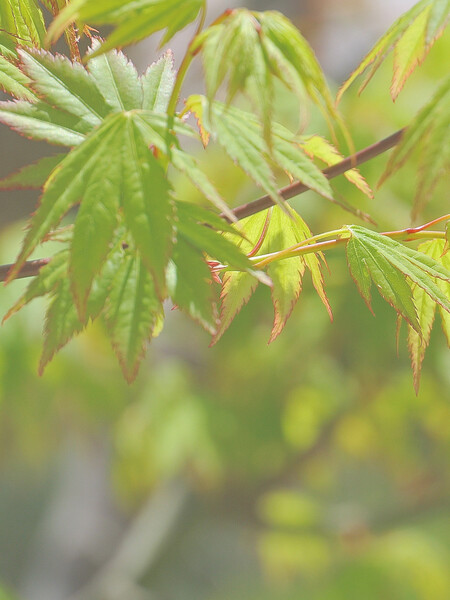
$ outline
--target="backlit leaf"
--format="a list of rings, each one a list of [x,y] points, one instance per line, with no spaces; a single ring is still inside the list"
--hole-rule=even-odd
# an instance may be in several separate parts
[[[0,55],[0,89],[18,99],[27,100],[31,101],[35,100],[35,95],[27,86],[30,80],[12,61]]]
[[[371,303],[370,290],[372,280],[385,300],[420,334],[420,328],[412,296],[410,281],[414,283],[425,291],[433,300],[441,305],[445,310],[450,311],[450,299],[435,282],[435,278],[446,281],[450,279],[450,272],[432,258],[422,253],[407,247],[388,237],[358,226],[349,226],[352,235],[347,244],[347,258],[351,274],[362,296],[370,308]]]
[[[20,45],[24,45],[38,47],[42,46],[45,35],[45,28],[43,16],[39,7],[35,0],[2,0],[0,3],[0,28],[16,37]]]
[[[128,60],[122,52],[116,50],[112,50],[106,54],[103,54],[89,61],[88,70],[97,86],[101,94],[106,101],[111,110],[118,111],[130,110],[141,108],[142,104],[142,89],[137,71],[132,62]],[[93,40],[92,47],[92,51],[100,47],[100,42],[97,40]]]
[[[408,327],[408,346],[411,358],[414,380],[415,389],[417,394],[419,388],[421,368],[426,349],[428,346],[436,312],[436,303],[423,289],[416,285],[413,289],[413,299],[416,307],[421,334],[420,336],[412,327]],[[443,241],[437,239],[423,243],[417,249],[442,264],[442,253],[444,245]],[[450,299],[450,284],[436,279],[435,283],[440,286]],[[443,320],[444,326],[446,317],[443,315],[448,315],[447,311],[442,311]],[[450,268],[450,260],[448,265]]]
[[[142,109],[164,113],[167,111],[170,98],[172,93],[176,75],[172,53],[169,49],[160,59],[148,67],[145,73],[141,78],[143,93],[143,100]]]
[[[138,257],[129,254],[124,259],[113,281],[106,308],[105,320],[109,336],[122,368],[125,377],[129,383],[136,377],[140,362],[145,354],[146,346],[155,329],[159,327],[163,318],[163,309],[151,276],[144,264]]]
[[[243,272],[226,272],[223,277],[223,282],[221,296],[221,305],[219,323],[217,330],[211,342],[211,346],[217,343],[241,309],[249,300],[258,285],[258,280],[247,273]]]
[[[38,290],[42,291],[44,287],[48,288],[54,281],[57,268],[60,275],[56,284],[50,291],[52,299],[46,315],[44,330],[44,346],[40,361],[39,370],[40,374],[57,351],[84,329],[90,320],[94,320],[100,313],[104,306],[112,285],[113,280],[123,259],[122,252],[120,246],[116,246],[112,250],[101,271],[96,277],[93,284],[91,293],[88,300],[85,314],[82,320],[76,306],[73,301],[68,274],[68,262],[64,265],[65,277],[63,270],[63,256],[60,252],[61,259],[53,266],[54,271],[50,271],[51,262],[47,273],[43,274]],[[29,299],[29,293],[25,295],[28,303]],[[33,282],[28,289],[32,290]]]
[[[75,21],[79,23],[97,26],[107,24],[115,26],[109,37],[91,56],[99,54],[116,47],[120,47],[134,43],[149,36],[158,31],[166,29],[161,45],[165,44],[179,31],[196,19],[199,12],[204,6],[204,0],[139,0],[97,0],[93,2],[89,0],[73,0],[56,18],[51,25],[48,32],[48,40],[53,43],[63,32],[67,26]]]
[[[386,170],[381,179],[380,183],[399,169],[413,153],[419,153],[418,184],[412,212],[415,219],[432,193],[439,179],[448,174],[450,165],[450,78],[448,76],[429,103],[423,107],[406,130],[399,145],[393,151]]]
[[[0,190],[25,189],[38,189],[42,188],[53,170],[57,167],[64,158],[66,154],[59,154],[57,155],[43,158],[34,163],[24,167],[15,173],[11,174],[0,180]]]
[[[307,138],[302,138],[301,144],[303,148],[308,154],[321,160],[329,166],[336,164],[345,158],[328,140],[318,135],[314,135]],[[350,169],[344,173],[344,176],[369,198],[373,198],[373,192],[365,179],[357,169]]]
[[[19,53],[25,74],[32,80],[32,88],[51,105],[66,111],[71,114],[80,118],[82,122],[92,127],[99,125],[103,119],[110,111],[93,78],[83,66],[76,62],[72,62],[63,55],[53,55],[45,51],[26,52],[20,49]]]
[[[395,100],[402,88],[405,81],[417,65],[421,63],[436,40],[443,31],[450,17],[450,2],[446,0],[421,0],[399,18],[374,46],[355,70],[340,88],[337,98],[338,102],[346,90],[353,82],[359,76],[372,64],[372,67],[366,76],[359,92],[365,87],[390,51],[394,48],[394,70],[391,88],[391,95]]]
[[[30,103],[22,100],[10,102],[0,102],[0,121],[20,134],[38,141],[46,141],[52,144],[69,147],[82,143],[85,138],[85,134],[90,128],[79,118],[58,110],[43,102]]]
[[[263,123],[264,139],[271,145],[271,114],[273,107],[274,81],[277,77],[289,88],[298,94],[303,102],[304,92],[318,105],[323,109],[329,121],[337,116],[322,70],[310,46],[291,22],[283,15],[276,11],[259,12],[241,8],[229,10],[212,25],[196,38],[192,52],[202,51],[208,97],[211,102],[222,83],[227,81],[227,101],[228,105],[238,91],[246,93],[250,98]]]
[[[262,128],[254,116],[232,106],[227,106],[215,100],[210,107],[206,98],[201,96],[191,96],[186,103],[187,109],[192,111],[197,117],[201,123],[201,127],[211,134],[237,164],[277,203],[284,207],[284,200],[280,197],[272,170],[272,159],[263,136]],[[278,165],[294,178],[298,179],[315,191],[328,198],[332,197],[332,192],[329,182],[315,164],[308,157],[290,132],[274,123],[271,134],[272,154]]]

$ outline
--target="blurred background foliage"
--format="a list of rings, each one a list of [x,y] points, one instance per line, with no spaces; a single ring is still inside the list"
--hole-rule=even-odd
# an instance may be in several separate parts
[[[0,591],[0,600],[298,600],[380,600],[447,600],[450,596],[450,467],[450,360],[442,332],[436,326],[425,361],[420,394],[415,397],[403,330],[397,355],[394,310],[374,297],[375,318],[369,313],[350,278],[342,251],[327,254],[330,273],[324,276],[334,313],[333,325],[308,281],[284,332],[271,346],[267,345],[273,318],[268,290],[260,288],[215,348],[208,348],[209,337],[170,306],[165,332],[152,344],[137,380],[131,387],[124,382],[99,325],[92,328],[62,351],[40,379],[36,375],[44,306],[37,301],[1,327],[0,352],[0,577],[6,591]],[[373,31],[373,3],[282,2],[282,7],[312,42],[323,61],[335,88],[394,17],[414,3],[397,2],[397,11]],[[449,34],[438,42],[423,66],[413,75],[394,106],[389,96],[390,60],[385,64],[360,98],[353,87],[344,98],[341,108],[358,150],[405,125],[434,92],[450,51]],[[381,187],[371,202],[340,177],[335,188],[345,201],[371,214],[382,230],[407,227],[415,186],[415,161]],[[224,196],[235,205],[260,195],[217,148],[199,154]],[[355,221],[355,217],[309,192],[293,202],[316,234]],[[13,261],[24,223],[16,222],[2,228],[0,247],[2,262]],[[288,96],[279,95],[279,119],[293,128],[299,127],[298,110]],[[423,223],[449,210],[443,183],[424,212]],[[360,169],[374,188],[389,157],[383,155]],[[15,282],[0,293],[3,314],[23,288],[25,282]],[[2,195],[3,222],[12,221],[11,205],[19,195]],[[327,134],[317,114],[311,112],[306,132]],[[197,193],[181,178],[176,189],[188,200],[198,200]],[[1,128],[2,152],[7,159],[13,153],[8,130]],[[351,58],[345,46],[355,31],[360,46]],[[133,49],[133,54],[148,62],[145,44]],[[327,34],[338,48],[328,62]],[[366,39],[356,30],[359,22],[367,22]],[[273,8],[271,3],[253,2],[256,9]],[[226,8],[224,2],[215,2],[216,13]],[[341,17],[331,26],[332,11]]]

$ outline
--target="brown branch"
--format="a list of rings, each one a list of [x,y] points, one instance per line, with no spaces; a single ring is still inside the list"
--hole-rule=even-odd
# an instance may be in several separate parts
[[[332,179],[361,164],[365,163],[392,148],[399,143],[406,129],[402,129],[388,137],[364,149],[332,166],[327,168],[323,172],[328,179]],[[274,202],[271,197],[266,195],[254,201],[245,204],[233,209],[233,212],[239,220],[262,211],[274,205]],[[16,278],[22,278],[35,276],[39,273],[40,268],[49,262],[50,258],[45,258],[26,262],[20,271]],[[286,200],[306,192],[309,188],[301,182],[296,182],[279,190],[280,195]],[[10,269],[13,265],[6,265],[0,266],[0,281],[4,281]],[[230,221],[223,213],[221,216],[224,220]]]
[[[406,129],[401,129],[390,136],[368,147],[324,170],[323,173],[328,179],[332,179],[361,164],[365,163],[392,148],[399,143]],[[258,199],[233,209],[233,213],[239,220],[257,213],[276,204],[270,196],[266,195]],[[300,182],[296,182],[281,189],[278,193],[286,200],[292,198],[309,190],[309,187]],[[221,217],[228,221],[228,218],[222,214]]]

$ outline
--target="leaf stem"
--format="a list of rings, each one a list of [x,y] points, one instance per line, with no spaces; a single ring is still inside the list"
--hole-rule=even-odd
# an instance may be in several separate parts
[[[198,26],[185,54],[178,70],[176,79],[172,93],[168,104],[167,113],[169,117],[173,117],[176,111],[176,107],[180,93],[182,85],[185,79],[188,70],[192,62],[195,57],[195,53],[192,51],[192,47],[197,37],[203,29],[206,17],[205,3],[201,9],[201,14]]]
[[[338,233],[338,234],[349,233],[349,231],[344,228],[333,232],[326,232],[313,237],[287,249],[261,256],[250,257],[256,269],[261,269],[273,262],[314,252],[319,252],[337,247],[348,241],[350,234],[345,236],[323,242],[309,243],[313,240],[317,240]],[[422,229],[431,223],[426,224],[413,230],[408,229],[391,232],[384,232],[381,234],[392,239],[399,239],[406,242],[422,239],[445,239],[445,232],[441,231],[426,231]],[[431,222],[442,221],[443,217]]]
[[[323,171],[327,178],[331,179],[342,174],[358,165],[368,161],[385,152],[399,143],[406,129],[402,129],[388,137],[366,148]],[[403,239],[407,241],[431,237],[445,239],[445,233],[441,231],[429,232],[421,231],[432,225],[450,219],[450,215],[445,215],[420,227],[385,233],[394,239]],[[238,207],[232,211],[239,220],[271,207],[275,204],[269,196],[263,196],[257,200]],[[51,259],[43,258],[43,259],[26,262],[16,278],[34,277],[38,274],[41,267]],[[311,240],[306,240],[300,244],[308,244],[306,248],[302,246],[297,250],[302,254],[326,249],[334,247],[346,239],[333,240],[319,244],[310,244]],[[297,182],[280,190],[280,195],[287,199],[305,192],[310,188],[299,182]],[[4,281],[13,264],[0,265],[0,281]],[[253,260],[260,260],[264,257],[253,257]],[[227,216],[221,215],[228,222]],[[324,237],[327,234],[318,234]],[[313,236],[316,241],[318,236]]]

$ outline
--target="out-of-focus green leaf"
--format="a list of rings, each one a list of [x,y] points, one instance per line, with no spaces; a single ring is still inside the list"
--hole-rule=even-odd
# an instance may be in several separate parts
[[[443,31],[450,16],[450,2],[446,0],[421,0],[401,16],[380,39],[355,70],[340,88],[337,98],[338,102],[343,94],[356,78],[372,65],[361,86],[360,92],[364,89],[389,52],[394,48],[394,70],[391,88],[392,99],[396,99],[406,80],[415,67],[421,63],[436,40]]]
[[[17,44],[37,47],[41,47],[43,43],[45,35],[45,26],[42,13],[36,1],[34,0],[3,0],[0,4],[0,28],[10,34],[17,39]]]
[[[174,68],[173,53],[169,50],[149,67],[141,78],[143,93],[143,100],[142,109],[165,113],[167,110],[175,81],[176,73]]]
[[[303,99],[305,89],[310,98],[324,110],[329,121],[337,116],[323,73],[311,48],[301,34],[287,18],[277,11],[257,12],[243,8],[229,10],[210,27],[197,37],[192,49],[193,52],[202,51],[208,97],[210,103],[223,82],[227,81],[227,103],[229,104],[238,91],[246,92],[256,107],[263,124],[264,139],[271,145],[271,114],[273,102],[274,79],[278,78]]]
[[[91,56],[97,55],[116,47],[120,47],[134,43],[166,28],[166,32],[161,43],[163,45],[169,41],[175,34],[195,19],[205,4],[205,0],[139,0],[98,0],[94,2],[87,0],[73,0],[55,19],[48,29],[48,41],[54,42],[69,24],[74,22],[91,25],[102,25],[107,24],[116,26],[108,38]]]
[[[407,247],[387,237],[359,226],[352,225],[348,227],[352,235],[347,244],[347,257],[351,274],[361,294],[370,309],[371,299],[370,289],[372,279],[384,299],[420,334],[422,334],[412,296],[410,281],[422,288],[431,298],[445,309],[450,312],[450,299],[435,282],[435,278],[450,281],[450,271],[444,267],[431,257]]]
[[[447,175],[450,167],[450,77],[447,77],[432,99],[417,115],[406,131],[400,143],[395,149],[390,159],[386,170],[381,179],[380,183],[399,169],[414,152],[420,152],[418,174],[418,184],[412,212],[413,218],[417,217],[441,177]]]
[[[129,383],[135,378],[141,360],[145,353],[146,344],[150,340],[156,329],[159,329],[163,319],[163,309],[151,276],[143,262],[137,257],[130,254],[123,259],[119,269],[113,281],[106,308],[105,319],[109,336],[122,368],[125,377]]]
[[[43,158],[34,163],[24,167],[15,173],[11,174],[0,180],[0,190],[25,189],[41,189],[52,172],[60,163],[66,155],[64,154],[57,155]]]

